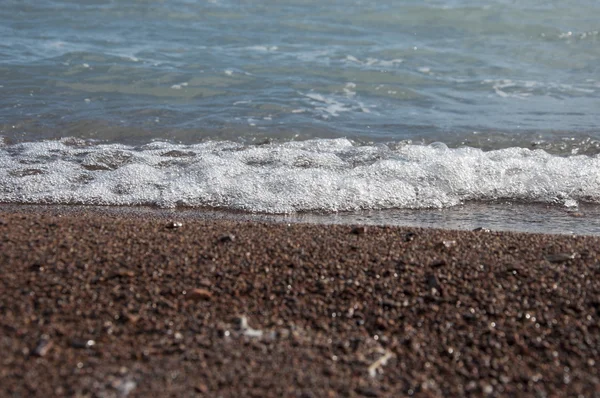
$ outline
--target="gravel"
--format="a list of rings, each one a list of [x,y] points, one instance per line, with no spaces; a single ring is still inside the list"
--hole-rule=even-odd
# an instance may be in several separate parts
[[[0,396],[81,396],[104,397],[186,396],[311,397],[360,396],[600,396],[600,239],[592,237],[433,230],[415,228],[269,224],[220,220],[167,220],[159,218],[78,213],[4,211],[0,208]]]

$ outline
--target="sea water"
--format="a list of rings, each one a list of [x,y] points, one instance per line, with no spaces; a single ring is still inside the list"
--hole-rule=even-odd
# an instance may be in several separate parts
[[[458,209],[471,209],[458,217],[469,227],[483,210],[498,215],[486,221],[500,229],[510,228],[505,205],[531,205],[531,211],[515,212],[523,217],[530,212],[556,221],[562,232],[600,233],[596,222],[600,191],[600,2],[588,0],[566,2],[487,0],[330,1],[296,0],[277,1],[175,0],[164,2],[137,0],[3,0],[0,15],[0,202],[8,203],[148,206],[181,209],[215,209],[266,214],[318,215],[320,223],[339,219],[341,213],[353,220],[374,219],[382,223],[402,223],[408,213],[416,222],[444,209],[455,215]]]

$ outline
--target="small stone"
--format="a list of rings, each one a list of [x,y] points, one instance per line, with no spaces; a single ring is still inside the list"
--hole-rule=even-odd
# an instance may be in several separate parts
[[[435,260],[430,263],[430,267],[434,268],[438,268],[446,265],[447,264],[445,260],[443,260],[437,259],[439,260]]]
[[[390,308],[400,308],[402,307],[402,303],[391,300],[384,300],[382,301],[382,305],[385,309],[385,307]]]
[[[43,357],[49,352],[53,345],[53,343],[47,336],[43,336],[39,341],[37,345],[33,351],[32,354],[36,356]]]
[[[367,397],[379,397],[379,393],[375,390],[373,388],[367,387],[359,387],[355,389],[355,392],[359,395]]]
[[[112,387],[118,392],[120,397],[126,397],[137,387],[137,383],[133,380],[129,378],[122,378],[124,379],[119,379],[112,382]]]
[[[568,261],[574,259],[576,255],[576,253],[556,253],[558,254],[545,255],[546,260],[552,263],[559,263]]]
[[[494,387],[489,384],[483,384],[482,389],[482,390],[484,393],[484,394],[488,395],[492,394],[494,389],[492,388]]]
[[[356,226],[358,227],[354,227],[351,231],[352,234],[358,235],[362,235],[366,233],[367,229],[367,227],[365,226]]]
[[[416,233],[412,232],[409,232],[405,234],[404,239],[405,242],[409,242],[413,240],[416,236]]]
[[[510,383],[511,379],[509,376],[505,375],[500,375],[499,380],[504,384],[506,384]]]
[[[484,232],[486,233],[491,232],[490,229],[482,227],[478,227],[474,229],[473,228],[473,232]]]
[[[124,313],[122,317],[123,321],[129,322],[133,324],[137,323],[140,319],[141,317],[138,315],[136,315],[128,313]]]
[[[388,326],[387,321],[382,318],[383,317],[378,317],[375,322],[375,325],[377,329],[382,330],[386,330]]]
[[[175,229],[180,228],[184,225],[180,222],[168,222],[165,227],[168,229]]]
[[[426,277],[426,282],[429,289],[435,289],[439,291],[440,290],[440,286],[438,281],[435,275],[431,274],[427,274]]]
[[[518,277],[527,277],[529,272],[525,269],[521,268],[518,264],[513,264],[515,265],[509,266],[505,271],[511,275]]]
[[[212,282],[208,279],[206,278],[202,278],[199,282],[198,284],[201,286],[205,287],[209,287],[212,286]]]
[[[135,276],[135,273],[132,271],[124,269],[119,269],[112,271],[107,277],[107,279],[120,278],[131,278]]]
[[[71,341],[71,345],[73,348],[82,349],[87,349],[93,347],[97,343],[93,340],[77,339],[75,339]]]
[[[208,387],[203,383],[199,383],[194,387],[196,391],[200,393],[205,394],[208,392]]]
[[[259,338],[263,336],[263,331],[258,329],[254,329],[249,326],[247,316],[239,316],[234,319],[234,322],[239,330],[246,336],[254,338]]]
[[[235,240],[235,236],[232,234],[227,234],[223,235],[218,238],[219,242],[223,243],[230,242],[234,242]]]
[[[456,245],[456,241],[454,240],[445,240],[443,241],[442,242],[442,246],[447,247],[445,248],[450,248]]]
[[[205,289],[199,288],[195,288],[197,289],[193,289],[186,294],[187,298],[193,301],[206,301],[210,300],[213,296],[211,292]]]
[[[44,272],[45,268],[41,265],[37,263],[35,263],[29,267],[30,271],[35,272]]]
[[[465,386],[465,390],[468,392],[474,391],[477,387],[477,383],[475,381],[471,381]]]

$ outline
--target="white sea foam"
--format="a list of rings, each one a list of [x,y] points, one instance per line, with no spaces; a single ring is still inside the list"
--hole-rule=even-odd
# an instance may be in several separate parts
[[[329,119],[332,117],[339,117],[341,113],[350,112],[357,112],[370,113],[372,108],[377,107],[374,105],[367,106],[364,102],[357,100],[356,84],[348,81],[342,89],[339,94],[325,95],[315,92],[299,93],[307,98],[312,108],[312,112],[324,119]],[[294,109],[291,113],[302,113],[307,110],[302,109]]]
[[[404,62],[404,60],[400,59],[385,60],[369,57],[364,60],[361,60],[356,57],[352,55],[347,55],[345,59],[347,63],[348,62],[352,64],[357,64],[366,66],[389,67],[387,68],[394,67]]]
[[[179,145],[162,142],[154,142],[141,147],[118,145],[91,145],[74,140],[50,141],[0,146],[0,202],[108,205],[150,205],[164,207],[188,206],[233,209],[253,212],[288,213],[303,211],[331,212],[363,209],[422,208],[442,208],[468,201],[503,200],[550,203],[572,207],[581,202],[600,202],[600,157],[579,156],[561,157],[551,155],[542,150],[511,148],[486,152],[472,148],[448,149],[444,144],[391,146],[379,144],[359,146],[347,139],[317,140],[250,146],[229,142],[209,142],[193,145]]]
[[[256,46],[251,46],[246,48],[249,50],[263,52],[274,52],[278,50],[278,46],[266,46],[258,45]]]
[[[568,94],[571,95],[580,95],[593,94],[597,91],[588,85],[584,87],[567,84],[548,82],[542,82],[526,80],[516,81],[504,79],[496,80],[487,79],[480,82],[484,85],[491,84],[494,91],[498,96],[505,98],[509,97],[523,99],[530,97],[540,92],[545,92],[549,94],[560,95]]]
[[[315,108],[315,110],[322,114],[320,115],[326,119],[332,116],[335,117],[339,116],[340,113],[344,112],[348,112],[352,111],[352,107],[347,104],[344,104],[340,99],[336,99],[332,96],[326,96],[321,94],[315,93],[306,93],[305,97],[309,98],[311,103]]]

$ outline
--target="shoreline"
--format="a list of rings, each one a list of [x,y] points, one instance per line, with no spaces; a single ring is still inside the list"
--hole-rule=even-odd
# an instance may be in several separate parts
[[[155,217],[89,212],[59,212],[50,205],[46,212],[24,210],[12,205],[0,205],[0,353],[0,395],[51,396],[78,395],[101,396],[146,396],[155,392],[180,396],[352,396],[573,395],[594,396],[600,394],[600,306],[600,237],[429,229],[413,227],[328,225],[211,219],[178,219],[169,215]]]
[[[404,209],[370,210],[350,212],[323,213],[305,212],[286,214],[252,213],[238,210],[182,207],[174,208],[164,208],[145,206],[104,206],[94,205],[26,204],[4,203],[0,202],[0,213],[23,213],[53,215],[86,215],[91,214],[100,216],[122,218],[166,220],[226,220],[239,222],[282,223],[328,225],[360,225],[435,229],[463,231],[482,229],[498,232],[533,233],[552,235],[565,235],[600,236],[600,205],[584,204],[574,208],[566,208],[561,206],[535,203],[531,204],[506,202],[468,202],[462,205],[439,209]]]

